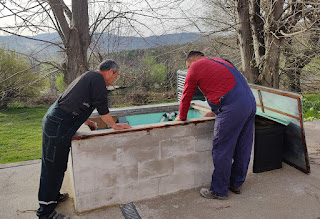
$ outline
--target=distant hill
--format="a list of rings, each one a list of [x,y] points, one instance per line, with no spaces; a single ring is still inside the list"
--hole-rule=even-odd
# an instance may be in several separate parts
[[[192,33],[180,33],[176,34],[170,34],[158,36],[151,36],[143,38],[141,37],[124,37],[120,36],[103,34],[100,38],[98,46],[99,46],[100,50],[104,50],[114,52],[126,50],[145,49],[157,47],[161,46],[176,45],[195,42],[201,39],[200,34]],[[59,47],[43,42],[24,38],[15,36],[0,36],[0,46],[12,49],[22,53],[36,56],[40,58],[58,57],[59,51],[62,51]],[[45,34],[40,34],[31,38],[47,41],[53,42],[63,47],[61,40],[58,33],[49,33]]]

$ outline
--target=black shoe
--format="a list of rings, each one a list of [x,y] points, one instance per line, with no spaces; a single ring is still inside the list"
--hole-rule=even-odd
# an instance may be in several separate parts
[[[64,201],[69,198],[69,194],[67,193],[62,193],[64,194],[59,194],[57,202],[58,204]]]
[[[241,194],[241,192],[240,187],[236,188],[232,187],[233,186],[229,186],[229,190],[234,193],[237,194]]]
[[[228,196],[222,196],[215,194],[214,194],[207,188],[202,188],[200,191],[201,196],[205,198],[211,199],[215,199],[224,200],[228,199]]]
[[[70,217],[62,214],[58,213],[54,210],[51,214],[43,216],[40,216],[39,219],[70,219]]]

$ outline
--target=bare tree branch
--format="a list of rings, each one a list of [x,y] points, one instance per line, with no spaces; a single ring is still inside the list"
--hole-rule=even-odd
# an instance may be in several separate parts
[[[64,15],[64,8],[62,4],[61,3],[62,0],[48,0],[49,5],[50,5],[52,10],[54,14],[56,19],[57,19],[59,28],[61,28],[62,32],[64,36],[64,39],[69,39],[70,35],[70,27],[67,21],[65,16]]]
[[[0,30],[9,34],[24,38],[31,40],[38,41],[51,44],[57,46],[63,50],[64,50],[64,48],[60,46],[60,44],[49,41],[38,39],[33,38],[31,37],[25,36],[12,32],[10,32],[2,28],[0,28]]]

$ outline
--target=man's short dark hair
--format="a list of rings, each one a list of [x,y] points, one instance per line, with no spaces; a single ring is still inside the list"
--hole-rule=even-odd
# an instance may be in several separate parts
[[[198,51],[190,51],[185,60],[186,61],[188,61],[190,58],[198,56],[203,56],[204,58],[204,54],[202,52]]]
[[[118,64],[113,60],[109,59],[106,60],[100,63],[99,68],[100,71],[107,71],[111,69],[113,69],[113,73],[115,74],[119,68]]]

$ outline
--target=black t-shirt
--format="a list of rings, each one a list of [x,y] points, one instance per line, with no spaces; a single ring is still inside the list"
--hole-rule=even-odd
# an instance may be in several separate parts
[[[107,95],[108,97],[108,92],[103,76],[99,72],[93,71],[89,71],[80,76],[73,81],[67,88],[64,92],[59,99],[58,103],[60,108],[66,112],[71,114],[75,116],[82,114],[82,112],[88,112],[88,110],[93,110],[95,107],[100,115],[104,115],[109,113]]]

